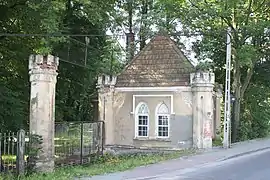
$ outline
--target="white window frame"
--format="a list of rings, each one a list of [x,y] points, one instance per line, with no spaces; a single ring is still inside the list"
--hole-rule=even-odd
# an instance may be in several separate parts
[[[166,91],[169,92],[175,92],[180,91],[187,92],[191,91],[191,87],[189,86],[176,86],[172,87],[115,87],[116,92],[117,91],[128,92],[162,92]]]
[[[150,119],[149,121],[149,109],[148,105],[144,102],[142,102],[138,103],[138,104],[135,111],[135,138],[145,138],[149,137]],[[139,126],[146,126],[147,128],[147,136],[139,136]],[[139,116],[146,116],[147,118],[147,125],[139,125]],[[148,113],[140,113],[138,112],[139,110],[142,105],[145,105],[147,107],[148,111]]]
[[[165,94],[158,94],[156,95],[133,95],[132,100],[132,112],[129,113],[134,114],[136,114],[136,98],[139,97],[169,97],[170,99],[170,107],[171,111],[170,114],[175,114],[174,109],[174,97],[173,95]]]
[[[155,115],[155,125],[156,123],[155,133],[157,138],[161,138],[166,139],[170,137],[170,116],[169,107],[163,102],[161,103],[159,103],[156,108]],[[168,127],[168,136],[159,136],[159,127]],[[168,119],[168,125],[159,125],[159,116],[167,117]],[[163,105],[165,105],[168,111],[166,112],[168,113],[159,113],[159,108]]]

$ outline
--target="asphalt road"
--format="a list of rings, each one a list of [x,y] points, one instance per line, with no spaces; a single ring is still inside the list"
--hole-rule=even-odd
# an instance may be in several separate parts
[[[222,161],[210,164],[203,167],[198,167],[196,168],[183,170],[178,172],[172,172],[162,176],[148,179],[155,180],[270,180],[270,150],[265,150],[267,151],[263,151],[255,153],[242,157],[230,159],[231,160]]]
[[[100,175],[91,177],[87,177],[73,178],[77,180],[270,180],[270,139],[262,139],[260,140],[255,140],[234,144],[232,148],[228,149],[215,149],[207,151],[201,154],[176,159],[147,166],[140,167],[126,171]]]

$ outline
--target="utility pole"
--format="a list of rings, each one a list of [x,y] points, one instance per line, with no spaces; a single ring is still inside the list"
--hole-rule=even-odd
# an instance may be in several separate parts
[[[231,140],[230,142],[231,136],[230,137],[231,131],[231,99],[230,94],[231,96],[230,87],[230,81],[231,63],[231,29],[232,28],[228,27],[227,32],[227,38],[226,47],[227,45],[226,54],[226,73],[225,94],[225,98],[224,117],[224,134],[223,147],[225,148],[229,148],[230,146]]]

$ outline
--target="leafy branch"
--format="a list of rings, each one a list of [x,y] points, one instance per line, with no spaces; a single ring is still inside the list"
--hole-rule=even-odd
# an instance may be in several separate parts
[[[196,71],[202,71],[207,72],[212,71],[214,64],[211,62],[205,61],[207,62],[200,62],[196,67]]]
[[[30,174],[36,172],[36,169],[35,169],[37,161],[39,157],[38,157],[40,152],[42,152],[42,148],[41,145],[43,141],[42,136],[34,134],[30,134],[29,137],[29,154],[27,160],[27,173]]]

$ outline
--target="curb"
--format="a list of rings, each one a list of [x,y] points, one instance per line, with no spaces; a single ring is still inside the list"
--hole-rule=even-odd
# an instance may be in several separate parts
[[[270,149],[270,147],[265,147],[263,148],[257,149],[241,153],[239,153],[235,155],[234,155],[221,159],[221,161],[224,161],[239,157],[254,153],[262,151],[269,149]]]
[[[180,159],[187,159],[190,157],[198,155],[202,155],[204,154],[208,156],[208,154],[217,153],[216,156],[215,160],[214,160],[210,162],[202,162],[199,166],[195,165],[195,167],[186,167],[188,168],[179,169],[179,172],[184,171],[182,172],[188,171],[192,172],[196,166],[198,169],[198,167],[211,166],[211,163],[222,163],[225,161],[240,157],[251,154],[260,152],[261,151],[265,151],[270,150],[270,138],[260,138],[262,139],[257,139],[233,143],[230,149],[225,149],[222,147],[214,147],[210,150],[200,150],[197,152],[191,155],[186,155],[179,158]],[[129,170],[122,172],[117,172],[106,176],[102,175],[90,177],[79,178],[77,179],[87,180],[94,179],[98,180],[102,179],[107,180],[112,179],[110,180],[117,179],[123,179],[124,176],[126,172],[131,171]],[[158,172],[158,174],[150,176],[133,178],[132,177],[128,178],[124,178],[127,180],[147,180],[155,178],[156,179],[160,177],[163,173],[159,174]],[[240,153],[238,150],[238,152],[232,149],[238,149],[239,147]],[[251,145],[249,144],[254,144],[255,145]],[[142,166],[140,167],[144,167],[146,166]]]
[[[241,157],[250,154],[266,150],[270,149],[270,145],[269,147],[266,147],[253,150],[242,153],[239,153],[235,155],[231,156],[218,160],[217,160],[213,162],[206,162],[199,165],[193,166],[195,167],[186,168],[179,170],[179,173],[175,176],[171,178],[175,178],[179,179],[180,176],[188,172],[189,173],[194,171],[198,168],[201,167],[203,168],[207,167],[211,167],[221,163],[224,161],[233,159],[234,158]],[[164,177],[164,174],[160,174],[158,175],[149,176],[145,177],[133,178],[125,179],[128,180],[150,180],[161,179],[159,178]],[[167,178],[171,179],[170,177]]]

